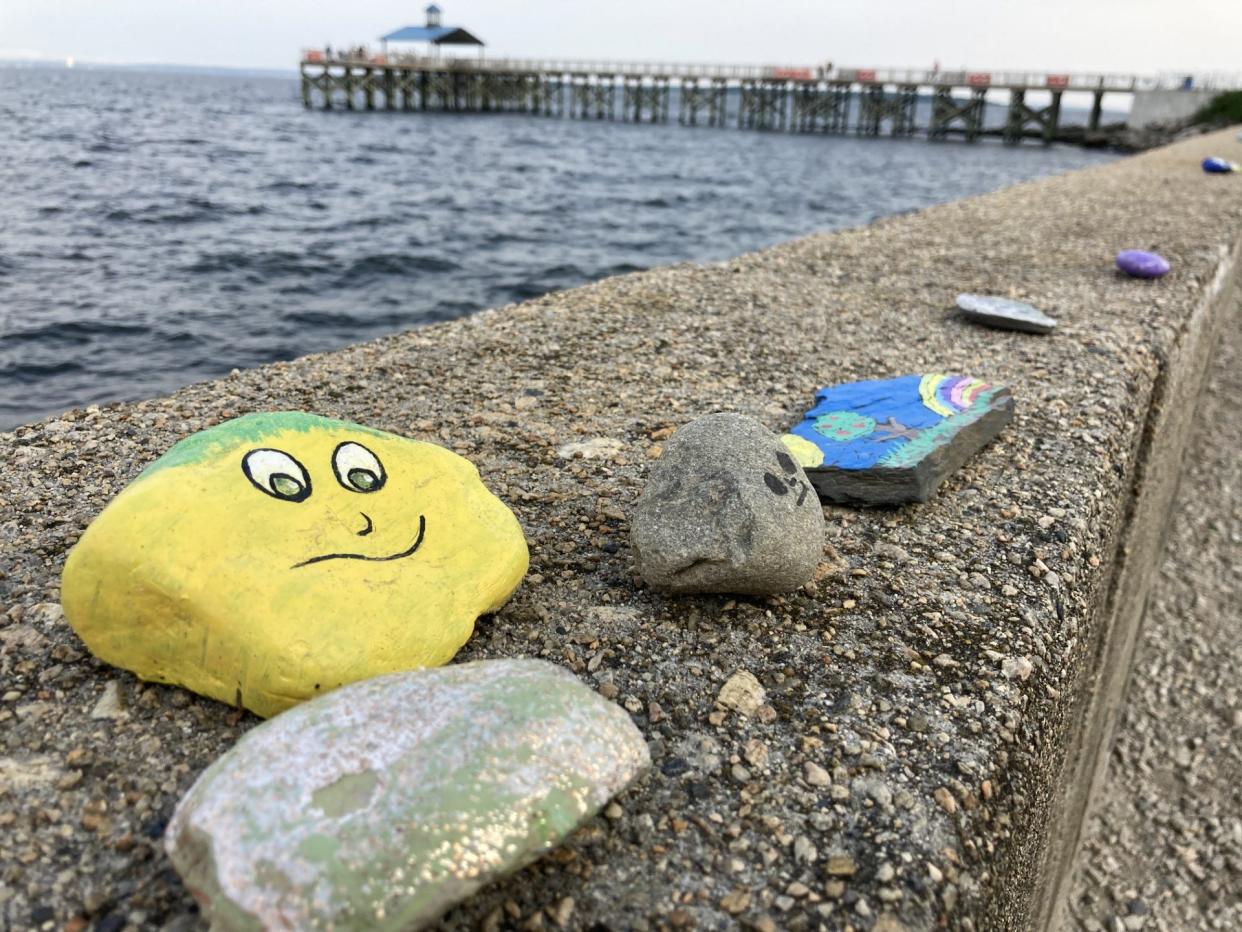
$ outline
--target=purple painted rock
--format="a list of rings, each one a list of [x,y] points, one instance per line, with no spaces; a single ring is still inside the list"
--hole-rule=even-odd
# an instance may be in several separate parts
[[[1002,297],[970,294],[959,294],[956,300],[957,305],[968,319],[992,327],[1046,335],[1056,327],[1058,321],[1029,304]]]
[[[1202,165],[1203,170],[1208,173],[1230,173],[1238,171],[1239,167],[1230,161],[1219,157],[1208,157],[1203,160]]]
[[[1117,267],[1124,272],[1133,277],[1150,279],[1162,277],[1170,271],[1170,265],[1168,261],[1158,254],[1139,250],[1125,250],[1117,254],[1115,262]]]
[[[164,838],[172,863],[200,904],[213,930],[274,929],[419,930],[487,883],[534,860],[587,820],[650,765],[648,747],[627,713],[557,666],[536,660],[491,660],[387,675],[355,683],[294,707],[252,730],[201,775],[177,807]]]
[[[856,382],[824,388],[816,393],[816,404],[782,440],[804,468],[822,499],[849,504],[888,504],[928,500],[944,479],[1000,432],[1012,417],[1013,400],[1008,389],[967,376],[932,373],[883,380]]]

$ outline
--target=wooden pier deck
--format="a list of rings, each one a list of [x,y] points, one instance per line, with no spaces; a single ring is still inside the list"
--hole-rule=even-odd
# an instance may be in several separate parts
[[[680,124],[815,133],[906,136],[923,134],[932,139],[956,137],[972,142],[985,135],[998,135],[1011,144],[1032,138],[1050,143],[1062,137],[1061,103],[1064,93],[1079,92],[1093,95],[1087,131],[1099,131],[1106,93],[1133,93],[1159,86],[1159,79],[1130,75],[805,67],[445,58],[414,56],[327,57],[312,51],[301,60],[301,94],[306,108],[470,112],[514,112],[551,117],[667,123],[673,111]],[[1002,126],[986,126],[987,103],[1005,99],[1006,117]],[[1043,92],[1039,106],[1027,99],[1034,92]],[[675,112],[670,104],[673,88],[678,91]]]

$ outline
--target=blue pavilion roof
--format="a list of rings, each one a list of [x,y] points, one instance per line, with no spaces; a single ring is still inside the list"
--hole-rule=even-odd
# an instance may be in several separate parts
[[[463,28],[448,26],[435,27],[419,26],[407,26],[381,37],[383,41],[394,42],[429,42],[435,44],[472,44],[483,45],[483,42]]]

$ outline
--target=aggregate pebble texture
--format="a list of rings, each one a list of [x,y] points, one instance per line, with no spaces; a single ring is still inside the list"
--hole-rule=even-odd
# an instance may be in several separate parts
[[[1242,930],[1242,678],[1242,643],[1238,630],[1242,567],[1242,416],[1236,401],[1242,394],[1242,309],[1236,308],[1222,331],[1222,341],[1196,422],[1159,579],[1155,588],[1106,779],[1077,862],[1066,932],[1126,932],[1130,930]]]
[[[1242,221],[1242,189],[1206,178],[1198,162],[1233,142],[1231,132],[852,230],[807,238],[730,261],[641,272],[457,321],[188,388],[164,399],[74,412],[0,437],[0,918],[14,928],[197,928],[192,903],[158,846],[178,796],[258,719],[171,687],[147,685],[91,659],[62,620],[57,585],[65,554],[90,519],[149,461],[187,434],[250,410],[305,409],[448,445],[477,463],[487,484],[514,508],[531,542],[532,569],[511,602],[480,626],[458,658],[537,657],[563,664],[630,713],[651,747],[653,772],[545,858],[446,915],[444,929],[981,929],[1025,927],[1065,748],[1098,635],[1099,604],[1144,440],[1144,417],[1168,359]],[[816,386],[923,371],[965,372],[1010,386],[1017,404],[1014,422],[923,505],[867,510],[828,506],[825,553],[814,582],[780,597],[658,596],[634,575],[626,519],[662,443],[680,423],[719,410],[751,414],[778,432],[796,422]],[[1056,333],[1042,338],[975,327],[945,314],[960,291],[1002,294],[1035,304],[1061,321]],[[1159,249],[1177,272],[1156,282],[1125,278],[1112,267],[1120,247]]]

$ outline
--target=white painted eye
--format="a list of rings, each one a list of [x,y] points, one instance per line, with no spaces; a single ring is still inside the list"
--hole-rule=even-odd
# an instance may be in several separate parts
[[[310,477],[304,467],[289,454],[273,449],[261,448],[247,452],[242,462],[243,471],[252,484],[266,494],[279,499],[296,502],[304,501],[311,493]]]
[[[379,490],[386,483],[386,474],[382,465],[375,454],[360,444],[353,442],[345,442],[338,445],[333,455],[333,468],[340,484],[348,490],[367,493]]]

